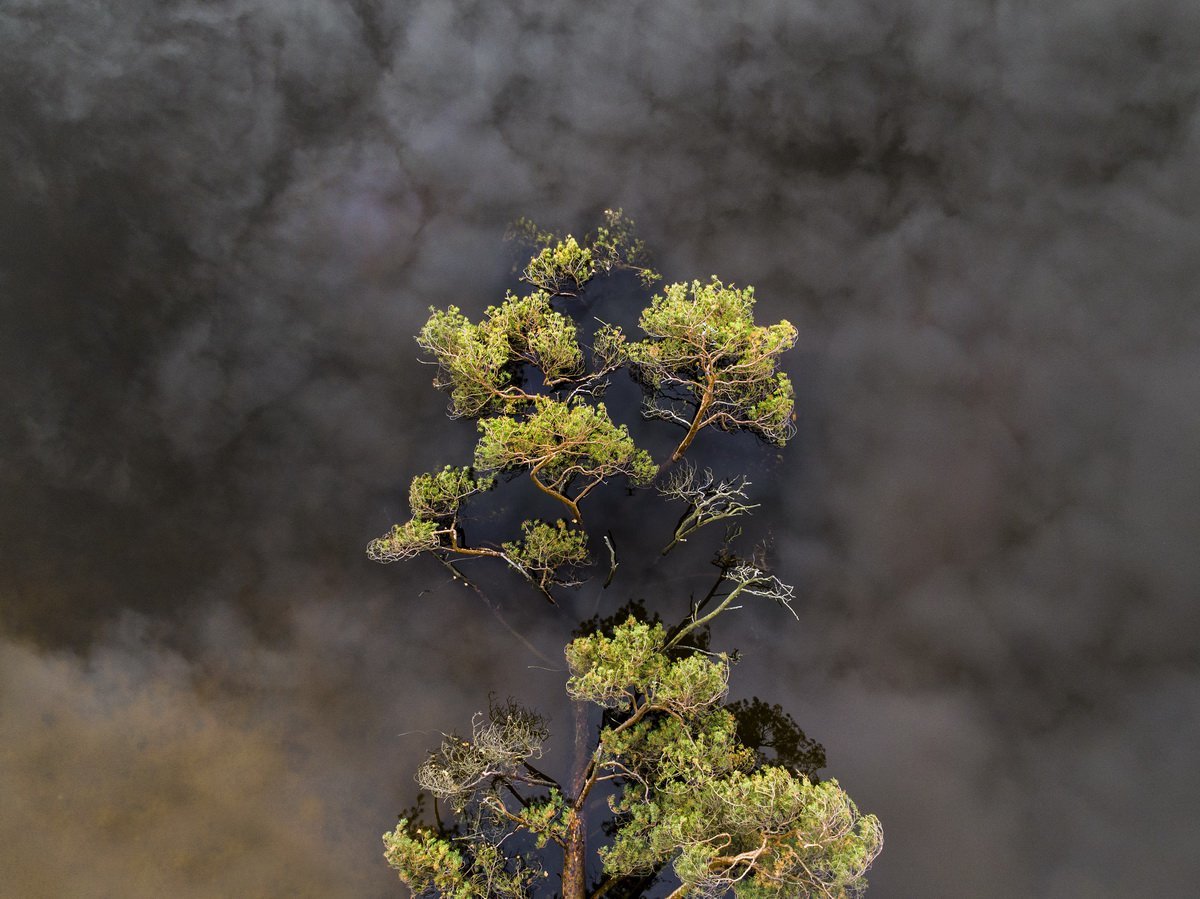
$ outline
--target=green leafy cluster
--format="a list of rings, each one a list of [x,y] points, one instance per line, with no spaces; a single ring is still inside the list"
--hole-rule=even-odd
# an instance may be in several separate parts
[[[607,871],[623,875],[652,870],[669,861],[688,894],[722,894],[732,887],[738,896],[849,895],[865,890],[864,874],[880,849],[881,833],[876,817],[862,814],[834,779],[815,784],[782,768],[770,766],[748,771],[732,767],[699,775],[693,772],[673,779],[661,777],[650,789],[630,785],[612,807],[624,820],[613,844],[600,851]]]
[[[453,416],[474,417],[486,414],[517,412],[534,397],[523,388],[523,375],[527,364],[539,368],[548,387],[562,384],[582,376],[585,366],[573,321],[550,307],[550,294],[538,291],[522,298],[509,293],[500,305],[488,307],[483,322],[473,324],[455,305],[443,310],[431,309],[431,315],[418,336],[418,344],[432,356],[440,371],[434,385],[450,391],[450,411]]]
[[[568,822],[571,813],[567,803],[561,792],[556,788],[551,788],[544,800],[527,802],[520,814],[521,826],[534,835],[536,848],[544,848],[548,842],[565,843],[568,833]]]
[[[544,479],[557,482],[566,477],[588,477],[600,472],[607,474],[626,473],[635,484],[649,483],[656,470],[648,453],[636,447],[625,426],[614,425],[603,404],[568,403],[540,398],[535,413],[524,419],[501,417],[480,420],[479,427],[481,438],[476,449],[475,464],[483,471],[503,471],[530,466]]]
[[[577,291],[594,276],[596,268],[591,249],[580,245],[572,235],[567,236],[543,248],[530,260],[523,273],[523,279],[543,290],[561,294],[569,287]]]
[[[418,896],[429,894],[458,897],[476,896],[466,885],[470,883],[463,854],[449,841],[438,837],[427,829],[410,828],[410,822],[402,817],[394,831],[384,834],[385,858],[390,866],[396,870],[401,880]]]
[[[415,519],[434,520],[456,517],[463,502],[471,495],[491,489],[494,485],[494,476],[475,477],[471,469],[467,467],[454,467],[448,465],[438,472],[419,475],[411,481],[409,493],[410,511]]]
[[[598,227],[591,241],[591,248],[598,265],[607,272],[617,268],[628,268],[633,270],[644,285],[648,285],[660,279],[661,275],[649,267],[649,255],[643,241],[635,236],[635,222],[625,215],[621,209],[603,211],[603,225]]]
[[[441,896],[450,899],[520,899],[527,896],[533,883],[545,874],[540,867],[524,858],[514,858],[494,842],[482,838],[467,846],[447,840],[428,828],[416,827],[402,818],[396,828],[383,836],[386,860],[415,896]]]
[[[611,637],[599,633],[579,638],[568,644],[565,652],[571,675],[567,682],[567,691],[572,699],[592,702],[607,708],[627,711],[639,700],[659,708],[682,714],[713,705],[725,697],[728,680],[728,662],[722,654],[710,659],[697,653],[672,662],[665,653],[666,636],[662,625],[640,622],[631,617],[625,624],[617,627]]]
[[[441,529],[436,521],[413,518],[402,524],[393,525],[389,532],[371,541],[367,547],[367,555],[371,560],[383,563],[387,563],[409,559],[421,553],[436,550],[442,545]]]
[[[527,218],[521,218],[511,225],[506,236],[534,250],[534,255],[522,270],[522,280],[554,294],[572,294],[582,288],[600,270],[609,273],[618,269],[632,270],[643,284],[650,284],[662,277],[648,265],[648,255],[645,245],[635,234],[635,223],[619,209],[603,211],[603,224],[584,237],[582,244],[569,234],[564,237],[541,229]]]
[[[590,563],[587,536],[584,531],[570,528],[562,519],[553,525],[538,521],[527,521],[522,524],[523,540],[503,543],[503,551],[545,589],[553,582],[562,582],[564,572]]]
[[[669,284],[642,314],[639,323],[648,338],[629,343],[612,327],[599,342],[606,348],[618,347],[647,393],[647,414],[689,426],[689,440],[699,429],[712,425],[724,430],[749,430],[780,446],[793,434],[794,392],[788,376],[778,370],[778,357],[796,343],[797,331],[787,320],[765,327],[753,323],[754,288],[725,285],[715,276],[708,283],[697,281]],[[679,409],[682,401],[695,410],[692,416]]]
[[[409,559],[423,552],[432,552],[443,548],[457,550],[457,518],[463,502],[472,495],[491,489],[494,484],[494,476],[476,477],[470,468],[446,466],[439,471],[416,476],[410,483],[409,500],[412,519],[402,524],[394,525],[388,533],[372,541],[367,548],[368,557],[375,561],[388,562]]]
[[[571,403],[538,397],[533,414],[523,418],[504,416],[483,419],[478,423],[481,436],[475,451],[475,466],[482,471],[508,471],[526,469],[537,487],[565,504],[576,520],[580,518],[577,503],[607,478],[621,474],[638,486],[649,484],[657,471],[649,454],[637,448],[625,427],[614,425],[603,404]]]
[[[625,717],[602,731],[594,762],[595,772],[618,771],[624,774],[622,791],[610,804],[619,821],[612,844],[600,850],[606,873],[617,876],[646,874],[670,864],[682,883],[683,895],[719,895],[733,887],[739,895],[844,895],[865,888],[864,873],[881,846],[881,832],[876,818],[861,815],[835,780],[818,783],[779,766],[759,764],[754,751],[740,743],[737,718],[719,703],[726,693],[728,659],[695,653],[671,659],[662,627],[630,620],[608,637],[596,634],[573,641],[567,648],[569,694],[621,712]]]

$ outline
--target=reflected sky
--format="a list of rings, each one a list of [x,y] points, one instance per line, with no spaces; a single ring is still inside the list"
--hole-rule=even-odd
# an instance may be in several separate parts
[[[131,0],[118,6],[15,0],[0,13],[0,577],[0,871],[22,896],[399,895],[378,840],[412,796],[411,771],[442,729],[464,728],[490,692],[526,698],[565,723],[560,672],[520,645],[482,602],[429,560],[384,568],[366,562],[364,544],[403,516],[408,478],[470,454],[471,424],[448,421],[412,338],[432,305],[457,304],[475,315],[513,283],[503,227],[520,214],[578,233],[605,207],[625,207],[671,280],[713,275],[758,288],[760,322],[788,317],[801,331],[786,366],[797,386],[800,434],[783,452],[712,434],[694,448],[700,461],[750,474],[760,501],[746,538],[769,538],[778,574],[797,585],[799,623],[771,608],[743,610],[715,638],[743,651],[733,691],[782,703],[828,752],[828,771],[883,822],[888,841],[872,877],[872,896],[1185,896],[1198,876],[1195,842],[1200,473],[1199,167],[1200,9],[1188,2],[1058,4],[870,2],[580,4]],[[555,611],[495,570],[487,583],[507,622],[554,663],[575,620],[637,596],[668,612],[704,582],[708,549],[695,541],[663,567],[637,558],[633,523],[665,539],[677,513],[616,487],[588,501],[631,554],[607,593],[590,584]],[[579,314],[634,315],[634,288],[619,281],[599,289]],[[660,458],[675,433],[629,419]],[[525,502],[515,481],[494,498],[501,517]],[[615,384],[612,407],[632,416],[635,391]]]

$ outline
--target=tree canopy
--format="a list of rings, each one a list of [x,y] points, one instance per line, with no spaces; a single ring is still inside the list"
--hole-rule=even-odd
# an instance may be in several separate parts
[[[450,414],[455,417],[475,417],[487,414],[514,414],[526,408],[539,395],[524,389],[524,376],[527,367],[540,369],[546,389],[575,382],[586,370],[573,321],[550,307],[550,294],[539,290],[523,298],[509,293],[500,305],[487,307],[484,320],[474,325],[455,305],[443,310],[431,309],[431,315],[418,336],[418,344],[431,355],[439,370],[434,385],[450,392]]]
[[[550,587],[575,583],[575,572],[589,561],[586,535],[548,521],[522,523],[523,538],[494,545],[468,545],[459,512],[465,501],[495,485],[494,474],[524,471],[535,488],[564,506],[570,526],[582,523],[581,501],[612,478],[622,476],[633,487],[648,486],[659,472],[680,460],[701,429],[746,430],[782,445],[794,432],[792,383],[778,368],[778,357],[795,343],[796,331],[787,321],[763,327],[753,323],[754,288],[725,285],[718,279],[670,284],[640,314],[644,340],[631,342],[619,328],[604,324],[594,332],[590,355],[580,341],[577,323],[553,305],[557,297],[576,296],[599,274],[631,270],[645,286],[658,279],[630,220],[619,210],[607,210],[601,225],[581,240],[548,232],[522,218],[508,235],[533,253],[517,271],[532,290],[524,296],[509,291],[500,304],[488,307],[477,323],[456,306],[433,308],[416,340],[437,370],[433,385],[449,393],[449,415],[480,420],[473,465],[417,477],[410,492],[412,518],[369,544],[369,557],[386,563],[429,553],[446,563],[454,557],[493,556],[521,572],[548,597]],[[626,426],[614,423],[601,400],[612,373],[624,367],[645,389],[644,415],[686,427],[686,433],[668,460],[659,465],[634,444]],[[744,482],[707,480],[693,472],[669,479],[659,491],[690,504],[668,549],[705,524],[743,514],[755,506],[742,502]],[[439,493],[432,507],[417,495],[417,487]]]
[[[590,618],[565,646],[566,689],[574,714],[572,771],[561,782],[541,770],[552,733],[544,717],[508,699],[473,717],[469,735],[448,734],[418,769],[417,783],[435,801],[430,822],[421,801],[384,838],[386,860],[415,895],[459,899],[537,896],[555,866],[546,862],[553,846],[561,853],[561,895],[566,899],[631,899],[671,888],[670,899],[689,897],[849,897],[865,890],[865,873],[883,845],[876,817],[861,813],[836,780],[817,778],[825,753],[782,708],[756,698],[728,702],[730,670],[739,655],[711,651],[711,627],[719,616],[763,598],[794,614],[795,590],[768,569],[762,550],[744,558],[731,548],[741,529],[732,526],[713,558],[718,577],[671,627],[635,601],[625,607],[641,614]],[[631,270],[645,287],[657,279],[629,222],[618,210],[581,240],[544,231],[524,219],[510,233],[533,253],[516,271],[528,294],[509,293],[476,323],[455,306],[433,310],[416,340],[437,369],[434,385],[448,392],[450,417],[475,419],[478,432],[472,463],[414,476],[407,494],[411,517],[368,545],[369,557],[385,563],[430,554],[461,577],[454,560],[484,557],[504,562],[554,602],[553,589],[575,585],[590,556],[580,506],[594,491],[616,478],[686,504],[662,556],[709,524],[751,513],[747,476],[721,477],[682,460],[700,430],[747,431],[780,446],[794,433],[793,387],[777,363],[797,339],[791,323],[754,324],[754,289],[711,280],[671,283],[640,313],[638,342],[603,321],[585,351],[576,322],[554,303],[578,297],[598,275]],[[512,540],[467,541],[465,507],[503,481],[520,474],[568,511],[568,520],[525,520]],[[645,416],[683,426],[686,435],[660,466],[601,402],[611,374],[625,367],[643,389]],[[600,874],[588,884],[589,839]],[[612,560],[607,588],[618,566],[611,535],[604,536]],[[588,818],[602,815],[599,846]],[[587,710],[599,707],[599,728],[590,727]]]
[[[532,414],[525,418],[500,416],[481,420],[479,426],[481,437],[475,452],[475,466],[482,471],[526,470],[535,487],[565,505],[575,521],[581,520],[578,503],[610,477],[624,475],[636,486],[646,486],[656,474],[656,467],[648,453],[636,447],[624,426],[617,426],[611,421],[603,404],[569,403],[539,398]]]
[[[753,323],[754,288],[726,285],[714,276],[709,280],[669,284],[641,315],[639,326],[648,335],[645,340],[626,343],[616,329],[610,329],[603,342],[607,346],[623,346],[621,353],[646,391],[645,415],[682,425],[688,430],[671,457],[678,462],[701,429],[712,425],[722,430],[747,430],[782,446],[794,432],[793,388],[787,375],[778,369],[779,356],[795,344],[797,331],[787,320],[766,327]]]
[[[476,717],[470,739],[449,735],[421,768],[419,783],[461,815],[462,826],[454,832],[404,820],[384,838],[388,861],[415,894],[462,897],[522,896],[545,872],[536,852],[513,853],[502,847],[518,833],[530,834],[534,851],[552,842],[567,853],[589,797],[599,784],[614,785],[612,841],[599,850],[604,873],[589,895],[599,897],[622,881],[672,872],[679,884],[671,896],[720,896],[732,889],[739,897],[850,896],[865,888],[864,874],[882,846],[882,833],[877,818],[860,812],[835,779],[819,782],[781,765],[764,763],[739,737],[738,719],[725,704],[731,663],[726,655],[675,649],[664,627],[631,618],[608,634],[596,633],[573,640],[564,651],[570,672],[566,687],[570,697],[608,710],[578,789],[564,788],[536,768],[548,733],[543,719],[511,703]]]

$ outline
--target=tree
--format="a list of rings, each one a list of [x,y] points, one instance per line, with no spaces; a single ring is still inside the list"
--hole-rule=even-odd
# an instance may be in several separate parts
[[[754,289],[725,285],[715,276],[708,282],[695,281],[669,284],[662,295],[655,296],[638,323],[648,336],[647,340],[627,343],[618,328],[608,328],[600,341],[610,357],[625,359],[646,392],[645,415],[679,424],[688,430],[670,458],[673,463],[680,460],[700,430],[711,425],[723,430],[746,430],[782,446],[794,432],[793,388],[787,375],[778,370],[778,357],[796,343],[796,329],[786,320],[770,326],[756,326],[753,319]]]
[[[598,899],[628,881],[644,882],[669,868],[680,884],[670,896],[720,896],[732,889],[740,896],[849,896],[865,888],[864,874],[883,844],[878,819],[861,813],[835,780],[821,782],[780,764],[771,764],[739,738],[739,718],[726,703],[730,658],[684,647],[684,637],[699,621],[671,636],[662,626],[630,618],[607,634],[599,632],[572,640],[565,652],[570,672],[566,690],[574,700],[600,705],[607,713],[581,777],[565,788],[535,767],[549,733],[542,718],[513,704],[496,706],[473,722],[471,740],[449,735],[421,768],[418,782],[460,816],[458,829],[424,826],[404,818],[384,839],[387,860],[415,894],[461,897],[522,896],[546,873],[535,851],[553,843],[563,854],[563,897]],[[589,802],[603,783],[617,790],[609,801],[611,841],[599,851],[604,873],[589,892],[585,882],[585,824]],[[504,848],[518,843],[520,833],[533,839],[524,853]],[[749,706],[762,721],[772,710],[761,703]],[[746,589],[735,577],[730,598]]]
[[[421,766],[416,781],[434,800],[431,822],[420,800],[384,838],[386,859],[416,896],[530,897],[549,876],[545,853],[555,846],[561,855],[562,895],[568,899],[620,899],[646,895],[673,877],[672,896],[851,896],[865,889],[864,875],[883,844],[878,819],[861,813],[835,780],[817,779],[825,754],[781,707],[757,699],[727,702],[729,672],[738,655],[711,651],[711,627],[720,616],[752,598],[766,598],[793,614],[794,589],[769,571],[760,552],[746,558],[732,551],[735,527],[713,559],[718,575],[704,596],[690,598],[684,618],[670,626],[635,602],[613,616],[585,621],[565,648],[568,694],[575,710],[574,767],[562,782],[540,770],[551,733],[543,717],[509,699],[475,716],[468,736],[447,735]],[[645,285],[656,279],[628,220],[617,210],[582,241],[545,232],[524,220],[512,230],[534,253],[517,271],[532,293],[507,296],[476,324],[454,306],[432,312],[417,340],[439,370],[434,384],[450,393],[450,416],[478,419],[473,464],[416,476],[409,487],[410,520],[370,543],[368,556],[384,563],[428,553],[453,569],[455,559],[490,556],[518,571],[552,601],[551,588],[578,584],[577,570],[589,561],[580,503],[618,475],[634,487],[649,486],[660,474],[659,495],[687,503],[663,555],[711,523],[751,513],[746,476],[722,478],[680,460],[700,429],[747,430],[780,445],[793,433],[792,388],[777,359],[797,338],[791,324],[754,325],[752,289],[696,281],[669,285],[640,315],[646,340],[630,343],[620,329],[601,323],[586,354],[575,323],[553,305],[557,297],[576,297],[597,274],[631,269]],[[469,544],[463,532],[464,506],[516,472],[569,511],[570,521],[524,521],[519,540]],[[687,427],[669,462],[659,468],[601,402],[609,374],[626,365],[645,391],[647,415]],[[587,822],[599,813],[605,839],[589,848]],[[588,885],[587,858],[601,864],[600,878]],[[589,727],[587,709],[601,708],[599,728]],[[611,581],[618,563],[608,535]]]
[[[795,343],[796,331],[787,321],[760,327],[753,323],[754,289],[729,287],[718,281],[670,284],[640,315],[646,340],[630,343],[620,329],[604,324],[594,333],[590,367],[574,322],[551,304],[557,296],[576,296],[598,274],[631,269],[644,285],[660,278],[647,264],[645,248],[621,210],[605,210],[603,223],[581,243],[572,236],[557,236],[522,218],[508,234],[534,253],[520,269],[520,279],[536,288],[525,297],[510,292],[475,324],[456,306],[433,310],[416,339],[438,370],[433,385],[450,393],[449,415],[480,419],[474,469],[487,473],[525,472],[536,489],[564,505],[572,525],[582,523],[581,501],[615,475],[625,476],[633,487],[649,485],[657,470],[649,455],[635,446],[626,428],[612,423],[601,400],[610,374],[625,365],[646,390],[645,415],[686,426],[687,432],[663,468],[680,460],[700,429],[746,430],[783,445],[794,430],[792,384],[778,368],[777,357]],[[469,546],[462,535],[459,509],[468,498],[484,491],[465,473],[451,485],[443,475],[428,475],[448,491],[435,510],[413,507],[413,518],[368,545],[368,557],[386,563],[429,552],[444,562],[453,557],[493,557],[521,572],[548,597],[550,587],[575,584],[575,569],[588,563],[587,537],[555,523],[528,521],[522,524],[524,538],[493,546]],[[706,523],[745,513],[744,480],[716,481],[689,470],[660,488],[664,495],[690,503],[664,553]],[[531,383],[533,371],[541,372],[540,384]]]

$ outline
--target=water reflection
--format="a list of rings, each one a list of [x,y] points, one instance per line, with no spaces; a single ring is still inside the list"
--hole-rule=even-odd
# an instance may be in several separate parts
[[[618,16],[605,4],[420,3],[43,3],[9,3],[1,15],[0,228],[0,562],[5,763],[0,770],[5,882],[22,895],[397,895],[377,846],[436,731],[469,723],[486,682],[570,721],[561,691],[561,647],[578,622],[636,597],[676,621],[707,588],[710,542],[676,547],[667,564],[641,558],[640,528],[667,541],[679,510],[616,490],[588,507],[622,560],[607,593],[599,573],[555,611],[490,561],[465,565],[513,630],[430,559],[399,572],[369,565],[358,549],[404,515],[408,477],[471,454],[471,427],[450,427],[411,339],[434,306],[458,303],[476,314],[505,295],[504,224],[520,213],[574,228],[615,202],[635,211],[669,278],[723,276],[757,284],[764,308],[799,325],[800,347],[790,364],[801,402],[800,434],[781,469],[750,440],[700,436],[694,450],[721,475],[751,474],[759,524],[803,598],[799,627],[767,608],[742,610],[714,639],[747,650],[739,670],[754,693],[780,702],[829,745],[833,765],[904,833],[877,868],[881,895],[1187,895],[1194,891],[1196,583],[1200,583],[1196,267],[1195,4],[874,4],[637,4]],[[469,522],[481,538],[509,539],[533,504],[513,483],[497,490],[498,519]],[[639,308],[616,280],[570,308],[633,329]],[[675,445],[622,412],[657,460]],[[638,385],[616,381],[609,406],[637,407]],[[914,791],[911,769],[937,771],[936,789]]]

